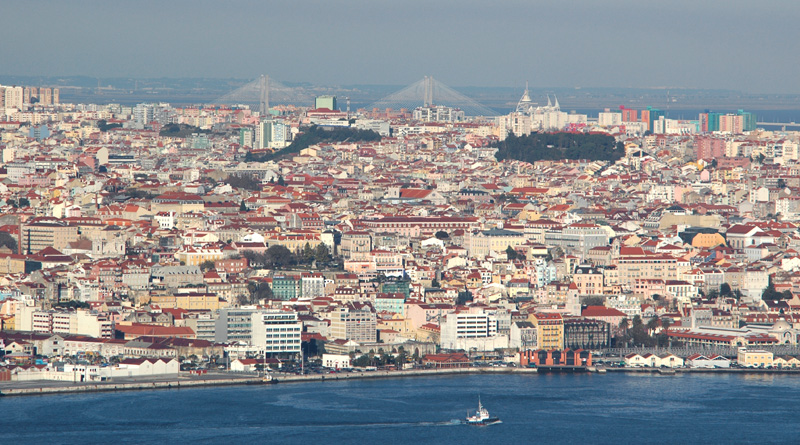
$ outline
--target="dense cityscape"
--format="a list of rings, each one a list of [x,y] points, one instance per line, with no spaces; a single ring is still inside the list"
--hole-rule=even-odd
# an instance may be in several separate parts
[[[58,87],[0,85],[0,150],[0,246],[1,380],[79,383],[212,375],[220,379],[317,379],[329,374],[467,369],[569,370],[730,368],[793,369],[799,362],[800,211],[799,132],[758,128],[756,114],[742,110],[700,113],[695,119],[673,119],[655,106],[638,109],[611,106],[596,116],[561,111],[558,97],[533,98],[526,88],[513,111],[493,117],[466,114],[481,105],[425,78],[417,108],[351,109],[335,96],[319,96],[305,106],[270,103],[266,76],[249,104],[185,105],[142,103],[135,105],[62,103]]]

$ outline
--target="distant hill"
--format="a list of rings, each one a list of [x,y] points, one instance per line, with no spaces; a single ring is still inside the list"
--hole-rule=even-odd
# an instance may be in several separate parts
[[[578,159],[616,161],[625,155],[623,143],[617,143],[612,136],[600,134],[587,134],[558,132],[556,133],[536,133],[519,137],[511,134],[503,141],[497,142],[493,146],[499,149],[496,155],[498,161],[509,159],[531,162],[543,160]]]

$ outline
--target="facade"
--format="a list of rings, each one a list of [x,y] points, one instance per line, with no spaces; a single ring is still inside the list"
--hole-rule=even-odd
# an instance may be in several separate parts
[[[593,350],[602,349],[610,347],[611,339],[611,325],[605,321],[583,318],[566,318],[564,321],[564,339],[565,347],[572,349],[584,349]]]
[[[377,341],[377,319],[373,308],[369,304],[353,303],[349,303],[342,307],[338,308],[330,313],[330,332],[332,337],[336,339],[351,340],[361,343]]]
[[[562,316],[557,313],[536,313],[529,315],[528,319],[537,329],[538,345],[540,349],[553,350],[560,350],[564,349],[564,324]]]
[[[498,322],[494,316],[483,312],[454,312],[445,315],[441,323],[441,345],[443,349],[468,351],[472,349],[483,351],[496,349],[498,344],[506,343],[502,347],[508,347],[508,336],[498,336]]]
[[[220,309],[219,314],[215,322],[215,332],[214,341],[219,343],[230,342],[242,342],[249,343],[252,338],[252,315],[263,311],[255,307],[242,307],[240,308],[224,308]]]
[[[295,353],[300,353],[302,325],[296,312],[292,312],[273,310],[255,312],[251,314],[251,345],[266,354]]]
[[[772,367],[774,359],[773,353],[765,350],[751,349],[742,348],[738,350],[737,361],[740,367],[760,368],[768,367]]]

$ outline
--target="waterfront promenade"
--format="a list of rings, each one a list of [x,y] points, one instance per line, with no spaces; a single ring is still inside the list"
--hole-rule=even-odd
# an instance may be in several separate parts
[[[584,367],[567,368],[549,367],[544,369],[507,367],[469,367],[465,368],[433,369],[419,369],[396,371],[379,371],[298,375],[275,372],[267,378],[253,374],[214,372],[202,375],[189,375],[182,373],[177,376],[126,378],[119,378],[102,382],[80,383],[41,380],[5,382],[0,384],[0,395],[7,396],[40,395],[69,393],[186,388],[208,386],[244,385],[254,385],[368,379],[419,377],[443,375],[494,374],[533,374],[551,372],[591,372],[636,373],[670,375],[690,373],[769,374],[791,374],[800,375],[800,369],[776,369],[732,368],[713,369],[693,368],[677,368],[671,371],[659,368],[603,367]]]

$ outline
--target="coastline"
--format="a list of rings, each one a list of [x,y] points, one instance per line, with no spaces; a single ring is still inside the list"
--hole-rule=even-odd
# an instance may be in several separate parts
[[[285,375],[278,373],[272,374],[271,380],[251,375],[241,375],[221,373],[205,377],[186,376],[182,375],[155,379],[121,379],[117,381],[100,382],[88,384],[63,384],[63,382],[35,381],[4,383],[0,384],[0,396],[26,396],[142,390],[191,388],[217,386],[250,385],[267,385],[271,384],[336,381],[347,380],[437,376],[467,374],[530,374],[568,372],[573,373],[597,373],[601,375],[606,372],[644,374],[669,376],[689,373],[712,374],[800,374],[800,369],[707,368],[681,368],[673,369],[651,368],[581,368],[547,368],[540,370],[536,368],[471,368],[429,369],[394,371],[377,371],[354,373],[319,374],[305,375]]]

